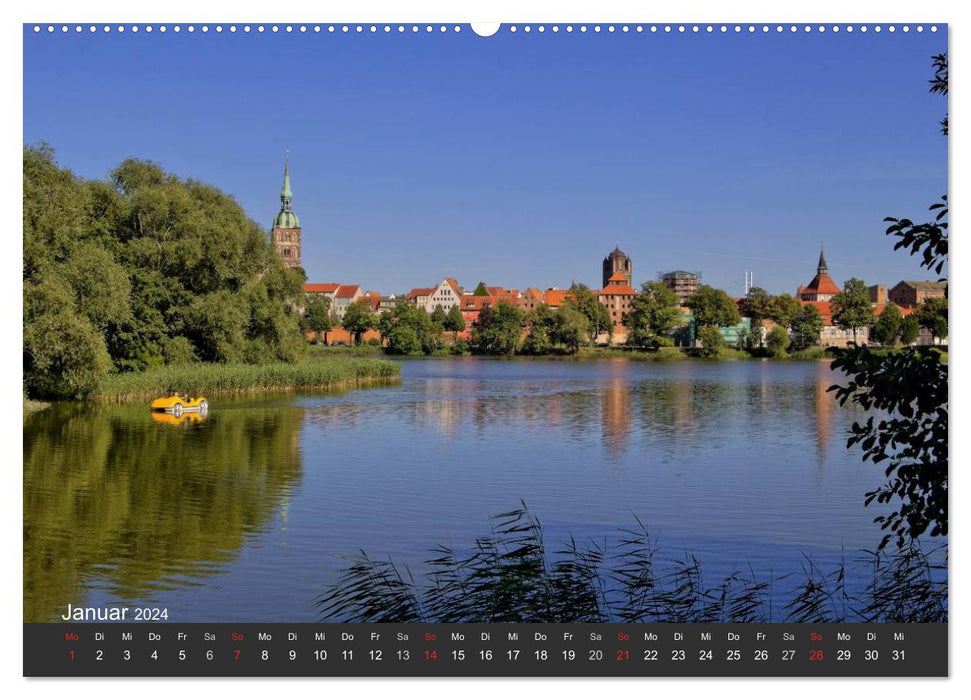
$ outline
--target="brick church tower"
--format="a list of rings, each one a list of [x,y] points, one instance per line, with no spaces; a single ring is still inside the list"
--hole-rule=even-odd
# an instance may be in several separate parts
[[[630,258],[622,251],[620,250],[618,245],[615,249],[604,258],[602,267],[603,277],[602,281],[604,290],[608,287],[610,278],[619,273],[625,277],[627,286],[632,286],[632,266]]]
[[[280,197],[281,201],[281,207],[274,219],[271,234],[271,240],[275,248],[287,267],[302,267],[302,233],[298,218],[292,209],[292,199],[293,195],[290,186],[287,155],[283,186]]]

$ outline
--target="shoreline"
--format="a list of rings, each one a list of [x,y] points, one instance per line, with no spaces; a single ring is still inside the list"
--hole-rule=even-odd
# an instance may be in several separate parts
[[[124,403],[156,398],[174,391],[209,397],[306,391],[340,390],[386,383],[393,383],[399,380],[400,366],[392,361],[373,358],[343,357],[309,357],[294,363],[277,363],[261,365],[228,364],[224,365],[207,363],[164,367],[137,372],[110,375],[87,400],[96,403]]]

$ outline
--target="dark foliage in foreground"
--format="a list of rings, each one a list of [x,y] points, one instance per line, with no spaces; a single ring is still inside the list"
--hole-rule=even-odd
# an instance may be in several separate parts
[[[847,386],[831,386],[841,404],[855,403],[867,410],[881,411],[881,415],[853,425],[847,447],[859,444],[864,452],[864,459],[876,463],[887,462],[885,485],[866,494],[866,503],[896,504],[898,509],[876,519],[888,532],[879,545],[881,549],[894,539],[898,548],[905,546],[906,541],[928,532],[932,536],[946,536],[948,532],[948,367],[936,352],[928,348],[908,347],[888,355],[876,356],[866,348],[853,345],[843,350],[834,349],[835,359],[831,366],[846,373],[851,378]],[[894,250],[909,250],[911,255],[921,254],[920,266],[941,275],[948,261],[948,203],[946,195],[928,208],[935,213],[932,222],[916,224],[909,219],[888,217],[886,234],[896,239]],[[947,53],[933,57],[935,75],[931,82],[931,92],[947,96]],[[947,135],[947,120],[945,116],[943,132]]]
[[[834,572],[822,572],[807,557],[802,572],[761,579],[754,571],[736,571],[713,583],[705,577],[700,561],[690,553],[667,563],[659,560],[657,543],[639,520],[636,529],[622,530],[613,545],[592,542],[582,548],[572,539],[550,557],[547,552],[540,524],[524,506],[493,517],[491,534],[477,539],[469,552],[461,553],[442,545],[435,549],[420,583],[407,569],[404,573],[390,560],[378,561],[361,552],[316,604],[322,619],[358,622],[633,622],[943,622],[947,620],[946,549],[942,546],[926,554],[913,542],[890,555],[886,551],[862,552],[855,566],[866,567],[868,584],[862,591],[847,591],[845,560]]]

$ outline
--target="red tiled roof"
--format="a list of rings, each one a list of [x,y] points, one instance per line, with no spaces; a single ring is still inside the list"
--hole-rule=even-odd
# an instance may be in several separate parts
[[[495,296],[487,296],[463,295],[461,301],[461,311],[479,311],[487,306],[491,306],[496,304],[498,300]]]
[[[627,282],[627,276],[620,272],[616,272],[608,279],[608,283],[613,282]]]
[[[452,289],[456,295],[460,294],[459,286],[457,280],[453,278],[446,278],[445,281]]]
[[[356,285],[341,285],[338,289],[335,295],[338,298],[353,298],[356,294],[360,292],[360,287]]]
[[[880,303],[873,306],[875,317],[879,317],[884,311],[889,303]],[[902,316],[906,317],[910,315],[916,311],[916,308],[906,307],[898,307]]]
[[[799,293],[807,293],[805,292],[820,294],[838,294],[840,290],[838,286],[828,274],[823,273],[816,275],[806,287],[800,288]]]
[[[833,325],[832,320],[832,314],[830,302],[826,301],[801,301],[801,306],[815,306],[822,316],[823,323],[825,326],[829,326]]]
[[[543,301],[543,294],[540,290],[533,288],[527,288],[524,295],[526,297],[530,297],[530,296],[539,301]]]
[[[337,283],[307,283],[309,284],[304,284],[303,289],[305,293],[333,293],[341,286]]]
[[[632,287],[624,285],[610,284],[599,293],[602,296],[617,296],[636,295],[638,291]]]
[[[569,290],[557,290],[549,289],[544,294],[544,300],[546,304],[552,307],[557,307],[562,306],[566,299],[571,296]]]
[[[435,288],[415,288],[407,293],[406,297],[408,300],[412,300],[419,296],[430,296],[435,290]]]

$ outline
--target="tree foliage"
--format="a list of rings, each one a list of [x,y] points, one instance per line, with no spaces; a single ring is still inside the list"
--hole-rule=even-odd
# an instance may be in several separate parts
[[[845,283],[842,291],[833,296],[830,302],[833,320],[840,329],[852,331],[855,343],[859,329],[869,327],[873,321],[873,311],[868,289],[864,281],[852,277]]]
[[[296,306],[302,299],[303,272],[284,268],[260,226],[246,217],[241,207],[228,195],[202,182],[180,179],[150,162],[127,158],[105,181],[84,181],[56,163],[51,148],[41,145],[23,148],[23,200],[24,382],[31,395],[55,398],[79,397],[92,393],[108,371],[138,370],[161,364],[191,360],[264,362],[295,359],[305,348]]]
[[[520,347],[520,338],[525,321],[523,311],[516,306],[505,301],[499,301],[493,306],[486,307],[481,311],[472,331],[472,344],[485,354],[506,355],[514,354]]]
[[[850,378],[846,385],[831,386],[841,404],[854,403],[875,413],[862,422],[854,423],[847,446],[860,445],[865,459],[876,463],[886,463],[884,485],[866,494],[866,503],[894,504],[890,512],[875,519],[887,532],[880,544],[881,550],[894,538],[899,546],[926,533],[932,536],[946,536],[948,532],[948,368],[936,349],[924,347],[906,347],[888,354],[874,354],[867,348],[854,345],[838,351],[832,367],[845,372]],[[895,249],[909,247],[911,255],[920,254],[922,267],[940,272],[947,263],[947,206],[933,205],[938,212],[936,222],[914,236],[908,236],[910,225],[901,226],[902,219],[886,219],[894,223],[886,230],[887,235],[898,238]],[[934,58],[936,70],[935,80],[943,80],[943,88],[931,91],[946,94],[946,56]],[[909,342],[913,329],[912,316],[905,320],[904,343]]]
[[[529,330],[528,334],[523,343],[522,350],[525,354],[538,355],[549,354],[554,348],[557,320],[555,311],[546,304],[542,304],[525,315],[525,322]]]
[[[932,298],[928,299],[918,306],[915,313],[916,318],[920,326],[927,329],[935,339],[942,339],[948,336],[948,300],[943,298]]]
[[[824,326],[823,319],[819,310],[813,305],[807,304],[794,316],[790,324],[791,332],[791,348],[796,351],[803,350],[820,343],[820,336]]]
[[[557,309],[555,313],[555,321],[552,338],[557,343],[561,344],[572,354],[576,354],[582,346],[592,342],[592,338],[594,334],[594,326],[590,318],[571,302],[567,302]],[[597,305],[606,310],[598,301]]]
[[[908,346],[912,344],[918,339],[920,327],[916,318],[912,315],[903,319],[901,324],[900,339],[901,344]]]
[[[387,351],[392,354],[411,355],[432,354],[442,348],[442,328],[434,323],[424,310],[401,300],[392,310],[383,312],[376,323],[376,327],[387,342]]]
[[[319,341],[321,333],[326,334],[333,328],[334,320],[331,314],[331,298],[320,294],[306,294],[307,299],[303,318],[305,327],[316,335]]]
[[[341,320],[342,327],[354,336],[354,341],[355,345],[360,344],[361,338],[367,331],[375,328],[378,320],[372,310],[369,302],[366,298],[362,298],[348,305]]]
[[[457,333],[466,330],[466,323],[459,306],[454,304],[450,309],[444,321],[444,329],[453,333]]]
[[[903,320],[903,316],[898,306],[891,301],[886,306],[881,314],[877,319],[873,327],[871,338],[877,342],[885,346],[893,346],[897,344],[900,333]]]
[[[590,344],[602,333],[611,331],[612,323],[609,310],[600,302],[598,295],[585,285],[578,283],[573,283],[570,288],[570,295],[566,303],[573,305],[575,309],[584,315],[589,323],[588,335]]]
[[[750,319],[752,332],[749,337],[752,344],[760,347],[764,338],[760,331],[763,321],[772,317],[775,307],[774,298],[763,289],[759,287],[752,287],[741,302],[742,314]]]
[[[683,323],[678,306],[678,299],[675,293],[661,282],[651,281],[643,284],[641,291],[633,300],[631,311],[623,318],[628,331],[627,344],[633,347],[657,347],[665,342],[664,340]]]
[[[776,323],[784,327],[788,328],[796,316],[803,308],[799,300],[788,294],[782,294],[773,298],[769,317]]]
[[[687,304],[691,309],[698,326],[721,326],[725,327],[737,325],[741,320],[736,303],[723,291],[704,284],[687,300]]]
[[[786,329],[776,324],[768,334],[765,341],[766,348],[771,356],[775,357],[779,357],[785,354],[790,344],[790,335]]]
[[[725,345],[724,339],[720,330],[714,326],[703,326],[698,332],[698,336],[701,342],[701,355],[704,357],[714,357],[718,356]]]

